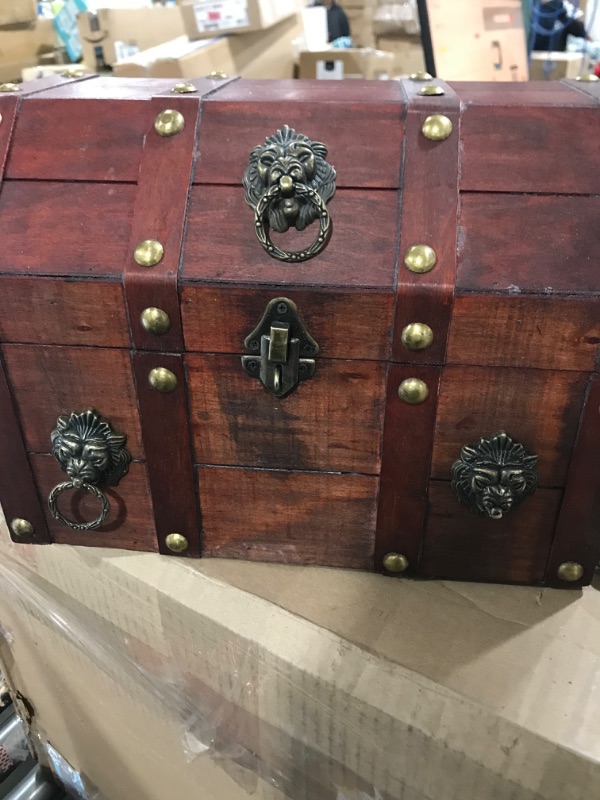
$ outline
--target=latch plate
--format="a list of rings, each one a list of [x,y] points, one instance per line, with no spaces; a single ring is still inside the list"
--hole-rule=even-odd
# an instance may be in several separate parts
[[[260,322],[244,342],[245,349],[253,355],[242,356],[242,365],[247,374],[259,380],[271,393],[280,398],[286,397],[295,389],[300,381],[314,376],[316,365],[314,358],[320,351],[319,346],[303,325],[296,305],[287,298],[277,298],[269,302]]]

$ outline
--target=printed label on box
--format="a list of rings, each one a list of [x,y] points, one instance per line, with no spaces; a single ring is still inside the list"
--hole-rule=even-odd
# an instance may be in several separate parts
[[[125,60],[139,53],[139,46],[134,42],[126,43],[122,41],[115,41],[114,45],[116,60],[117,61]]]
[[[205,0],[194,5],[194,10],[198,31],[207,32],[247,27],[249,25],[248,6],[247,0],[223,0],[219,2],[215,0]]]

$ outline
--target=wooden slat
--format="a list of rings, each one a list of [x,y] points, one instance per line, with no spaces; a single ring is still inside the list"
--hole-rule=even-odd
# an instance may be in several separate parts
[[[394,281],[397,228],[397,192],[339,190],[329,205],[333,226],[332,238],[323,252],[311,260],[296,264],[285,264],[268,256],[255,235],[253,210],[245,203],[243,187],[207,186],[192,188],[188,215],[182,276],[183,282],[200,281],[280,285],[357,288],[392,288]],[[301,233],[294,231],[273,235],[273,241],[291,251],[311,243],[318,234],[318,228],[314,223]]]
[[[130,228],[136,187],[132,185],[92,184],[62,182],[6,181],[0,194],[0,237],[3,245],[0,249],[0,273],[6,273],[87,277],[120,276],[130,239]]]
[[[478,516],[460,504],[449,483],[432,481],[429,488],[429,510],[419,574],[429,578],[508,583],[540,583],[544,581],[545,565],[550,548],[561,496],[561,490],[540,489],[520,506],[500,520],[492,520]]]
[[[208,467],[198,469],[203,519],[203,555],[295,564],[313,564],[372,569],[372,564],[378,482],[374,476],[239,469]]]
[[[594,99],[556,82],[548,82],[554,86],[543,89],[544,84],[523,85],[527,88],[519,89],[513,84],[509,89],[491,84],[455,84],[463,106],[461,130],[461,146],[463,150],[461,190],[488,192],[520,192],[594,194],[600,193],[600,150],[597,139],[588,132],[597,128],[600,121],[600,108]]]
[[[177,282],[185,218],[194,152],[200,100],[195,94],[182,97],[155,98],[145,106],[145,140],[131,231],[131,238],[124,268],[125,290],[131,330],[136,349],[171,351],[181,351],[183,346]],[[164,255],[159,264],[149,268],[138,265],[132,256],[138,243],[148,239],[158,240],[164,246]],[[140,322],[141,312],[148,307],[159,307],[167,313],[170,319],[170,330],[159,336],[145,331]],[[167,109],[179,111],[185,119],[184,129],[173,137],[162,137],[154,129],[154,121],[158,114]]]
[[[447,367],[443,370],[438,406],[431,477],[449,481],[452,463],[460,456],[461,448],[466,444],[476,444],[481,437],[493,435],[502,430],[524,445],[527,450],[539,456],[538,469],[540,486],[561,487],[564,483],[584,398],[587,377],[586,373],[511,368],[461,367]]]
[[[52,278],[2,275],[0,279],[0,293],[2,300],[0,315],[0,341],[8,342],[59,345],[86,345],[123,348],[130,346],[129,331],[125,312],[122,283],[98,280],[77,281]],[[26,312],[35,297],[35,314]]]
[[[600,450],[600,375],[591,377],[585,405],[567,476],[563,500],[557,524],[555,537],[548,565],[546,579],[549,584],[557,587],[568,588],[590,584],[600,556],[600,471],[598,467],[598,454]],[[567,561],[573,561],[582,565],[584,570],[581,580],[573,583],[566,583],[557,578],[558,565]]]
[[[320,345],[322,358],[365,359],[385,360],[389,357],[394,299],[393,291],[339,291],[310,289],[298,290],[294,288],[273,286],[269,288],[259,286],[240,288],[232,286],[207,286],[203,284],[189,283],[183,285],[181,292],[181,309],[186,350],[214,353],[244,353],[243,341],[259,322],[269,301],[283,295],[294,302],[307,329]]]
[[[200,158],[195,180],[202,183],[240,185],[252,149],[284,125],[326,145],[329,151],[328,160],[337,170],[337,187],[394,188],[399,186],[400,168],[400,145],[403,134],[402,119],[402,92],[398,82],[341,81],[336,83],[334,93],[328,81],[261,81],[239,80],[203,102],[203,118],[199,142]]]
[[[94,407],[118,431],[127,435],[127,447],[134,458],[144,458],[136,396],[129,354],[125,349],[58,347],[7,344],[2,346],[8,377],[12,387],[27,447],[30,452],[47,453],[51,451],[50,436],[59,415]]]
[[[383,417],[385,382],[385,364],[381,362],[339,361],[317,358],[315,377],[301,383],[295,391],[283,400],[274,397],[256,380],[249,377],[242,367],[239,356],[223,356],[189,354],[186,359],[190,395],[191,415],[197,463],[210,464],[378,474],[380,466],[380,442]]]
[[[60,523],[51,516],[46,508],[46,517],[53,542],[81,546],[110,547],[143,551],[156,551],[157,547],[152,515],[152,504],[144,462],[134,462],[129,465],[129,470],[116,487],[101,487],[110,504],[110,514],[105,524],[97,529],[89,531],[76,531]],[[80,522],[89,521],[98,515],[100,508],[98,500],[87,492],[68,490],[59,499],[59,508],[69,518]],[[47,498],[54,486],[67,480],[53,456],[38,454],[31,456],[32,466],[42,498]]]
[[[388,371],[387,398],[383,439],[383,452],[378,507],[377,534],[375,550],[375,570],[383,571],[383,557],[392,552],[403,554],[409,561],[409,573],[414,573],[418,564],[424,529],[438,391],[441,370],[437,367],[391,364]],[[429,397],[424,403],[416,405],[407,404],[398,397],[398,388],[403,379],[416,378],[424,381],[429,389]]]
[[[200,555],[199,534],[201,524],[198,510],[192,464],[192,458],[183,361],[181,356],[137,352],[132,355],[137,388],[137,394],[148,478],[151,490],[153,514],[160,553],[174,555],[165,545],[165,537],[171,533],[179,533],[185,536],[189,543],[188,549],[177,555],[196,556]],[[176,374],[178,384],[172,393],[162,393],[152,388],[147,381],[151,369],[163,367]]]
[[[460,230],[457,279],[457,287],[462,290],[481,290],[511,293],[534,293],[552,295],[558,293],[585,295],[600,293],[600,275],[595,258],[598,237],[597,226],[600,213],[600,197],[521,196],[506,194],[468,194],[461,195]]]
[[[594,371],[600,343],[600,297],[590,299],[582,297],[576,298],[488,293],[456,295],[448,345],[448,363],[459,364],[522,367],[582,371]]]

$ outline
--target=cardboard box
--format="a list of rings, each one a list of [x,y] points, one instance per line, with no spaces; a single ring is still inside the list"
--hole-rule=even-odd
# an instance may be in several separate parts
[[[300,70],[299,77],[305,79],[333,80],[348,79],[386,79],[392,77],[394,65],[394,54],[378,50],[368,49],[350,48],[352,49],[332,49],[315,52],[303,51],[300,55]]]
[[[186,3],[180,6],[185,26],[185,30],[190,39],[209,38],[226,33],[237,34],[264,30],[287,18],[296,14],[299,9],[298,0],[199,0],[194,3]]]
[[[117,77],[139,77],[194,78],[206,75],[213,71],[220,71],[230,75],[235,74],[236,70],[227,37],[192,42],[186,35],[174,40],[143,51],[136,55],[113,65],[113,74]]]
[[[0,5],[0,27],[28,24],[34,23],[37,19],[37,5],[36,0],[4,0]]]
[[[91,69],[104,65],[111,66],[116,62],[144,50],[174,39],[185,34],[184,26],[179,7],[158,6],[139,8],[101,8],[94,15],[90,12],[79,14],[77,19],[83,50],[83,61]]]
[[[405,37],[401,38],[391,37],[377,37],[377,48],[394,54],[394,61],[393,72],[394,76],[406,76],[412,73],[425,70],[425,66],[424,53],[420,37]]]
[[[55,51],[57,39],[52,20],[48,19],[39,19],[34,25],[20,29],[0,30],[0,82],[8,82],[20,80],[23,69],[37,65],[41,54]]]
[[[534,52],[530,55],[529,76],[531,81],[573,79],[582,73],[591,71],[589,59],[585,54],[568,52]]]
[[[528,70],[526,40],[521,0],[503,0],[499,3],[492,0],[455,0],[451,4],[445,0],[428,0],[428,12],[436,71],[437,75],[445,80],[494,81],[523,81],[528,79]]]
[[[302,16],[298,14],[280,22],[267,30],[228,37],[235,65],[235,73],[245,78],[254,79],[290,79],[295,77],[297,61],[304,42],[304,28]],[[299,40],[300,47],[295,46]]]

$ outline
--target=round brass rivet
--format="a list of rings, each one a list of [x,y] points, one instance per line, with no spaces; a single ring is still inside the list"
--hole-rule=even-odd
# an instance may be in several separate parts
[[[595,82],[600,80],[600,78],[593,73],[585,73],[577,77],[574,79],[578,81],[591,82]]]
[[[433,85],[423,87],[419,90],[418,94],[422,96],[439,96],[444,95],[444,91],[442,87]]]
[[[177,378],[174,373],[167,369],[162,367],[158,367],[150,371],[148,378],[150,385],[155,389],[163,393],[170,393],[177,387]]]
[[[163,245],[157,240],[148,239],[143,241],[135,247],[134,255],[134,259],[138,265],[145,267],[151,267],[156,265],[162,260],[164,253]]]
[[[408,568],[409,564],[408,560],[404,555],[397,553],[388,553],[383,560],[383,565],[386,571],[393,573],[402,573]]]
[[[566,582],[574,582],[580,580],[584,574],[584,570],[581,564],[573,561],[568,561],[563,563],[558,567],[557,574],[559,579]]]
[[[185,123],[184,117],[179,111],[168,109],[159,113],[156,118],[154,123],[154,127],[157,133],[163,137],[170,137],[175,135],[183,130]]]
[[[419,404],[424,402],[429,396],[429,390],[427,384],[423,381],[417,378],[409,378],[402,381],[398,389],[398,394],[401,400],[409,404]]]
[[[20,91],[20,86],[15,83],[8,82],[0,84],[0,92],[16,92]]]
[[[418,71],[413,73],[409,76],[410,80],[415,81],[422,81],[431,80],[432,76],[428,72],[424,71]]]
[[[211,71],[206,77],[210,79],[219,80],[227,79],[229,76],[225,73],[221,71]]]
[[[12,520],[10,526],[12,531],[15,536],[22,537],[29,537],[33,536],[35,532],[32,524],[28,520],[21,518],[16,518]]]
[[[435,251],[429,245],[413,245],[406,251],[404,259],[405,266],[412,272],[419,273],[426,273],[433,269],[437,260]]]
[[[197,88],[191,83],[178,83],[172,88],[171,92],[179,94],[192,93],[196,92]]]
[[[180,553],[185,551],[188,547],[188,541],[186,537],[181,534],[177,533],[172,533],[167,535],[165,539],[165,543],[169,550],[173,552]]]
[[[66,78],[74,78],[81,77],[87,74],[86,70],[80,67],[73,67],[67,69],[61,73],[61,77]]]
[[[170,320],[168,314],[160,308],[152,307],[144,309],[140,316],[141,326],[148,332],[157,335],[165,334],[170,328]]]
[[[411,323],[404,328],[401,335],[401,340],[403,344],[407,349],[417,351],[429,348],[433,342],[433,331],[426,323]]]
[[[427,117],[422,126],[423,135],[428,139],[434,141],[442,141],[449,137],[452,132],[452,122],[447,116],[435,114]]]

